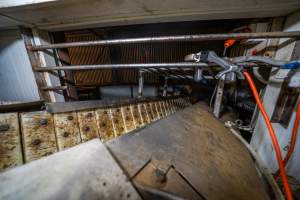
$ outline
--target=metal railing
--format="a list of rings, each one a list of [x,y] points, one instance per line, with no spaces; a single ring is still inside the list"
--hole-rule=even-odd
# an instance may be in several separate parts
[[[208,41],[219,40],[234,39],[238,40],[245,39],[255,39],[262,38],[260,39],[283,38],[300,38],[300,31],[295,31],[293,32],[271,32],[249,33],[236,33],[214,34],[183,35],[175,36],[168,36],[150,37],[136,38],[116,39],[92,41],[88,41],[65,43],[60,43],[45,45],[27,45],[27,49],[33,52],[37,51],[41,51],[49,49],[55,49],[79,47],[96,46],[118,45],[122,44],[145,43],[170,42],[187,42]],[[150,63],[128,64],[109,64],[87,65],[54,66],[33,66],[34,71],[41,73],[48,72],[63,70],[70,70],[74,71],[83,70],[116,69],[137,69],[144,70],[150,73],[160,73],[164,76],[171,78],[181,79],[188,80],[193,80],[192,76],[186,73],[182,74],[178,74],[170,73],[174,70],[181,70],[186,68],[195,69],[199,72],[199,68],[209,66],[205,63],[199,63],[183,62],[181,63]],[[47,86],[42,89],[48,91],[67,90],[63,85],[63,87],[53,86]]]
[[[235,33],[213,34],[207,34],[189,35],[169,36],[151,37],[135,38],[117,39],[105,40],[91,41],[87,41],[67,43],[61,43],[45,45],[38,45],[30,47],[29,48],[34,51],[50,49],[68,48],[77,47],[91,46],[108,45],[127,44],[140,43],[163,42],[187,42],[206,41],[219,40],[234,39],[238,39],[238,40],[242,39],[275,38],[291,38],[300,37],[300,31],[296,31],[292,32],[267,32],[245,33]]]

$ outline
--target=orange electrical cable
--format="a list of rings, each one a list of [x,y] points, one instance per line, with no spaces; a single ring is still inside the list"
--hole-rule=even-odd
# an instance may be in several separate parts
[[[298,102],[296,113],[296,115],[293,128],[292,133],[290,144],[290,146],[286,155],[283,162],[284,162],[284,166],[286,165],[290,158],[294,150],[296,141],[297,139],[298,130],[299,126],[300,118],[300,102]],[[275,178],[276,179],[279,175],[280,171],[278,169],[274,176]]]
[[[255,85],[251,77],[248,72],[243,72],[243,73],[249,84],[253,94],[258,107],[263,117],[269,131],[269,132],[273,145],[277,159],[282,180],[285,191],[286,198],[289,200],[293,200],[293,197],[291,189],[289,184],[288,181],[284,165],[281,154],[280,149],[274,130],[270,121],[263,105],[260,99]]]
[[[224,47],[227,48],[235,44],[236,40],[232,39],[229,39],[224,42]]]

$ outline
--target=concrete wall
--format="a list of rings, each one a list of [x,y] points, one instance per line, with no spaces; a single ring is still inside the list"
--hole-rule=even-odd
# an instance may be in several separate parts
[[[39,96],[36,83],[34,77],[29,60],[25,47],[24,43],[21,37],[19,30],[8,30],[0,32],[0,101],[30,101],[39,100]]]
[[[267,128],[263,119],[260,114],[258,118],[253,137],[251,141],[251,145],[258,154],[263,160],[268,167],[269,167],[271,171],[275,172],[278,168],[277,162],[274,150]],[[287,153],[287,149],[283,148],[290,144],[289,143],[295,118],[295,109],[287,129],[277,123],[273,123],[274,128],[280,145],[283,156]],[[269,84],[266,89],[265,94],[263,98],[264,105],[269,117],[271,117],[280,92],[281,84]],[[300,137],[298,137],[296,144],[295,150],[287,166],[287,173],[300,180],[300,147]],[[284,31],[300,31],[300,11],[288,16],[284,26]],[[281,60],[285,60],[289,61],[291,59],[293,50],[295,46],[295,42],[292,43],[281,48],[276,52],[275,59]],[[278,44],[282,44],[286,39],[280,39]],[[278,73],[286,73],[283,69]],[[300,57],[300,51],[295,53]]]

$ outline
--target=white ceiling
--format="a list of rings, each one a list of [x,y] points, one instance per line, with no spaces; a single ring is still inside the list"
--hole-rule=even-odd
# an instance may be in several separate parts
[[[55,0],[41,0],[29,1],[31,0],[11,1],[5,0],[0,3],[0,28],[6,28],[17,25],[22,25],[33,26],[51,31],[60,30],[84,28],[109,26],[130,24],[181,21],[217,19],[252,18],[283,16],[300,9],[300,0]]]

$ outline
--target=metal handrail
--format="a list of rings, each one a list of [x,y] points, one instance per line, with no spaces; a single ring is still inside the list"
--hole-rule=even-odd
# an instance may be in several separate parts
[[[115,39],[104,40],[92,41],[86,41],[66,43],[62,43],[43,45],[27,46],[28,50],[37,51],[49,49],[70,48],[74,47],[95,46],[111,45],[124,44],[143,43],[160,42],[172,42],[195,41],[209,41],[213,40],[240,39],[246,39],[269,38],[295,38],[300,37],[300,31],[294,31],[292,32],[265,32],[243,33],[234,33],[212,34],[205,34],[187,35],[169,36],[149,37],[137,38]]]

